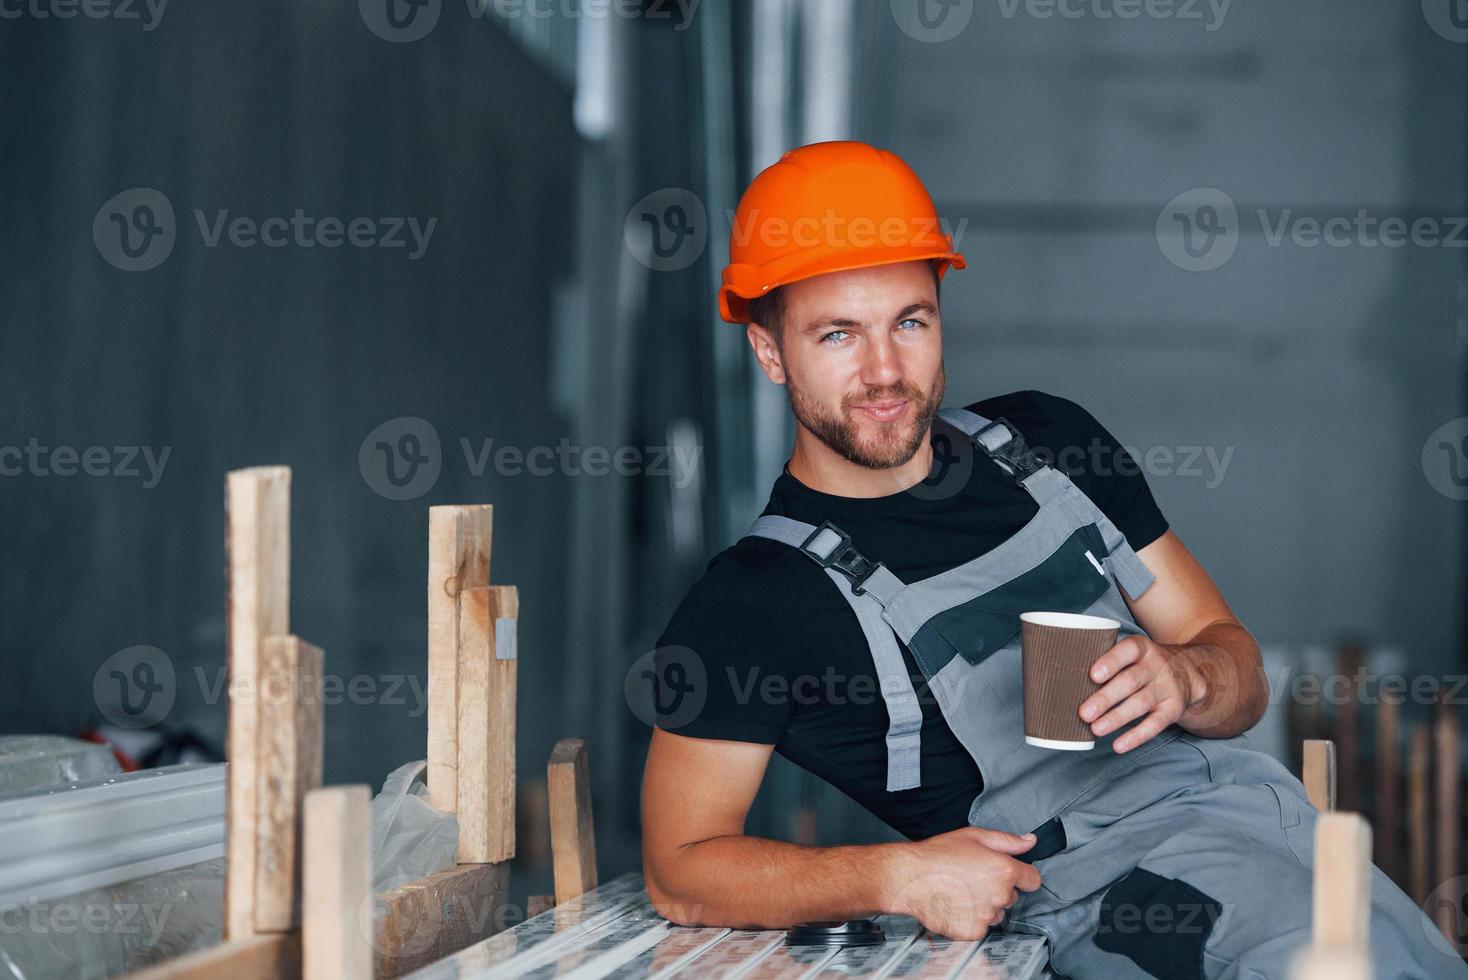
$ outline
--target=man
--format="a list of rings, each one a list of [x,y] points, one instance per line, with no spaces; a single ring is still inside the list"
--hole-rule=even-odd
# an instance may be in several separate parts
[[[1074,977],[1280,976],[1310,937],[1313,813],[1296,778],[1241,737],[1263,714],[1269,694],[1257,647],[1204,570],[1165,522],[1136,466],[1101,424],[1073,401],[1024,390],[938,414],[945,392],[938,285],[949,268],[963,268],[918,177],[895,155],[856,142],[798,147],[757,177],[739,203],[720,303],[724,320],[742,324],[765,376],[786,388],[798,428],[791,456],[751,534],[715,557],[680,605],[659,642],[658,676],[675,689],[700,675],[696,712],[671,711],[654,728],[643,785],[644,871],[657,911],[676,922],[769,928],[886,913],[911,914],[936,933],[974,940],[999,923],[1049,936],[1055,970]],[[1029,609],[1101,614],[1121,624],[1118,642],[1092,668],[1099,690],[1078,708],[1097,740],[1088,753],[1040,749],[1023,740],[1018,613]],[[774,750],[833,784],[910,839],[904,843],[810,848],[743,834],[746,815]],[[1377,976],[1464,977],[1468,970],[1429,944],[1431,924],[1402,892],[1374,870],[1372,940]]]

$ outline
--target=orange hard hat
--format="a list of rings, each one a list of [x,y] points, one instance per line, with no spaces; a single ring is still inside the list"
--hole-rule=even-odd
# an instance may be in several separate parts
[[[721,318],[732,323],[748,323],[748,302],[782,285],[826,273],[922,259],[935,260],[940,278],[950,266],[961,269],[967,264],[942,228],[931,198],[912,168],[894,154],[857,141],[833,141],[805,145],[789,151],[754,178],[739,201],[730,235],[729,264],[724,268],[718,296]]]

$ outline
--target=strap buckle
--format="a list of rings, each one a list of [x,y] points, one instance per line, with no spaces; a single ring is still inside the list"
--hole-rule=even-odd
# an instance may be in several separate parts
[[[1009,465],[1018,483],[1046,466],[1027,445],[1022,435],[1006,418],[1001,417],[975,432],[971,439],[974,445],[991,458]],[[988,443],[996,441],[1001,432],[1007,434],[1008,438],[991,449]]]
[[[853,546],[849,535],[826,520],[802,542],[798,548],[823,568],[835,568],[851,581],[853,595],[865,595],[864,582],[883,565],[879,562],[873,562],[866,558]],[[834,535],[838,540],[834,545],[819,551],[815,548],[816,543],[826,535]],[[829,542],[827,537],[823,543]]]

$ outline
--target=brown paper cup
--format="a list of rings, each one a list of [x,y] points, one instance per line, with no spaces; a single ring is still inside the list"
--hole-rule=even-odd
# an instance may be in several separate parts
[[[1028,744],[1044,748],[1067,750],[1086,750],[1094,747],[1095,739],[1088,723],[1079,718],[1080,704],[1102,686],[1090,680],[1090,669],[1098,658],[1115,644],[1119,628],[1118,621],[1088,615],[1054,612],[1028,612],[1021,615],[1025,739]]]

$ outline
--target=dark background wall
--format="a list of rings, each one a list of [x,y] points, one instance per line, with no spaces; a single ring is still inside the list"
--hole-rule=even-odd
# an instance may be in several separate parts
[[[379,783],[392,766],[422,756],[427,506],[487,500],[495,505],[494,578],[522,590],[519,770],[533,780],[557,736],[590,735],[604,875],[636,865],[637,785],[648,731],[622,695],[625,676],[704,563],[759,511],[791,440],[783,393],[753,370],[741,330],[717,322],[711,301],[738,191],[785,148],[814,139],[857,137],[892,147],[913,163],[962,237],[971,268],[944,284],[947,365],[954,401],[1035,386],[1081,401],[1128,446],[1232,452],[1220,478],[1148,473],[1164,511],[1277,662],[1294,670],[1349,633],[1408,670],[1461,670],[1464,632],[1463,502],[1440,489],[1450,457],[1423,453],[1433,431],[1466,413],[1461,249],[1270,246],[1257,213],[1451,219],[1464,214],[1464,44],[1418,3],[1232,3],[1221,20],[1036,17],[1025,4],[957,3],[958,32],[926,32],[884,3],[703,0],[686,19],[674,4],[645,4],[641,16],[501,16],[444,0],[433,29],[417,40],[379,36],[372,3],[170,3],[152,30],[142,21],[18,16],[0,25],[0,447],[144,447],[168,455],[160,478],[44,474],[28,464],[0,480],[0,732],[74,732],[106,718],[92,683],[109,656],[138,644],[158,648],[175,675],[176,703],[159,727],[222,747],[226,710],[211,692],[224,656],[223,477],[230,468],[275,462],[294,468],[293,629],[326,649],[331,672],[367,685],[328,711],[327,780]],[[434,220],[423,256],[408,248],[207,245],[194,211],[205,215]],[[749,829],[778,836],[839,841],[887,833],[833,793],[778,760]],[[548,476],[470,465],[489,439],[498,447],[680,449],[692,469],[596,476],[558,462]],[[1215,187],[1238,209],[1232,257],[1198,273],[1169,261],[1168,202]],[[175,213],[173,251],[143,272],[116,268],[92,238],[95,219],[132,213],[138,187],[161,192]],[[665,222],[684,191],[703,242],[665,265],[646,261],[644,212]],[[374,446],[416,435],[439,471],[399,500]]]

